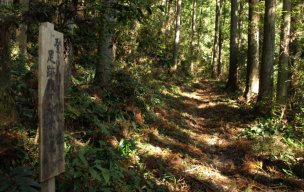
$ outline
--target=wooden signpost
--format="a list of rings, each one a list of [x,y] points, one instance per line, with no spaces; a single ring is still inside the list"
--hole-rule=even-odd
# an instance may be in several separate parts
[[[39,29],[39,74],[38,78],[39,82],[38,101],[40,140],[40,180],[42,183],[42,191],[51,192],[55,192],[55,176],[56,176],[65,171],[64,150],[64,69],[63,46],[63,34],[54,30],[54,25],[47,22],[46,23],[42,23]]]

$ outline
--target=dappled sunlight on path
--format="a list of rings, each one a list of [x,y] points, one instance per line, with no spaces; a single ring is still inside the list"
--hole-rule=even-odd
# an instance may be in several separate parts
[[[246,189],[256,191],[265,191],[273,189],[258,180],[248,176],[256,174],[262,174],[255,167],[250,170],[251,163],[258,164],[250,154],[251,142],[243,139],[239,138],[240,133],[245,129],[249,127],[253,121],[250,117],[250,112],[239,107],[235,100],[232,99],[219,87],[218,82],[206,81],[200,84],[195,84],[192,88],[184,89],[173,97],[166,96],[166,100],[165,104],[155,108],[155,112],[157,119],[145,132],[144,139],[139,142],[138,145],[141,156],[145,163],[146,167],[159,182],[164,182],[164,175],[171,174],[173,178],[179,178],[169,187],[170,191],[241,191]]]

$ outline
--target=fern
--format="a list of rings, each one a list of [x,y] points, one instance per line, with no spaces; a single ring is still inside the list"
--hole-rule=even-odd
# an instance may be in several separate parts
[[[4,176],[0,176],[0,191],[20,192],[36,192],[40,191],[40,187],[39,183],[32,178],[33,173],[31,169],[24,167],[16,167],[18,168],[13,168],[8,175]]]

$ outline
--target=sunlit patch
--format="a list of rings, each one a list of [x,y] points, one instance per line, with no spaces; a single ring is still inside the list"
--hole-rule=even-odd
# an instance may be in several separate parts
[[[192,93],[186,92],[182,92],[181,95],[185,97],[187,97],[191,99],[195,99],[200,100],[201,99],[200,95],[199,97],[197,92],[190,92]]]
[[[165,155],[167,153],[166,150],[163,149],[157,146],[155,146],[149,143],[138,143],[137,146],[139,148],[139,152],[142,153],[146,154],[147,155],[157,155],[155,156],[161,155]]]

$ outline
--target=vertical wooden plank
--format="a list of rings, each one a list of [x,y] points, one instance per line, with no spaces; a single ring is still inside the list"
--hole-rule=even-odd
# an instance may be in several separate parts
[[[41,185],[41,192],[55,192],[55,177],[52,177],[51,179],[44,181]]]
[[[64,69],[63,46],[63,34],[56,31],[54,31],[54,25],[47,22],[46,23],[42,23],[39,29],[39,65],[38,70],[39,76],[38,105],[40,136],[40,181],[47,181],[65,171],[64,160],[64,131],[63,133],[64,125]]]

